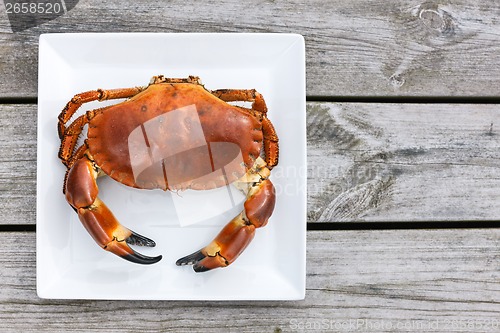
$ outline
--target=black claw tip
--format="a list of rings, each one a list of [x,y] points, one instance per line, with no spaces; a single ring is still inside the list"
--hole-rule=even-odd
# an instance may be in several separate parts
[[[148,257],[136,252],[132,253],[134,254],[129,254],[121,257],[127,260],[135,263],[142,264],[153,264],[161,260],[162,259],[162,255],[161,255],[154,257]]]
[[[126,240],[127,244],[132,245],[154,247],[156,246],[156,243],[152,240],[146,237],[136,233],[132,231],[132,233]]]
[[[206,257],[201,251],[197,251],[189,255],[179,259],[176,261],[176,265],[178,266],[191,265],[196,263],[200,261]]]
[[[210,268],[208,268],[202,265],[196,264],[194,265],[193,266],[193,270],[198,273],[205,272],[210,270]]]

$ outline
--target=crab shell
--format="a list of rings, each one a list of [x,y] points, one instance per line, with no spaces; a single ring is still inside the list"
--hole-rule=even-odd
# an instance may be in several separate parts
[[[210,189],[223,186],[233,182],[243,176],[260,154],[263,143],[262,123],[252,110],[226,103],[206,90],[202,85],[187,83],[163,83],[151,85],[145,90],[124,102],[97,110],[88,127],[87,143],[90,155],[100,170],[117,181],[132,187],[147,189],[179,190],[184,189]]]

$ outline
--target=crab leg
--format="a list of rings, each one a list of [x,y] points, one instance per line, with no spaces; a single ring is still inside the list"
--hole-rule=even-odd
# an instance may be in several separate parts
[[[261,113],[266,114],[267,112],[267,107],[265,101],[263,97],[259,92],[254,89],[221,89],[217,90],[211,91],[212,94],[217,97],[226,102],[234,102],[238,101],[247,102],[253,102],[252,109]]]
[[[108,90],[99,89],[97,90],[89,91],[75,95],[66,105],[62,111],[59,116],[58,128],[59,138],[62,139],[66,131],[66,124],[81,106],[85,103],[91,102],[96,100],[100,101],[133,97],[144,89],[143,87],[134,87],[132,88],[128,88]]]
[[[87,114],[84,114],[71,123],[69,127],[64,132],[61,139],[61,143],[58,155],[64,165],[65,165],[69,168],[75,162],[76,158],[80,158],[82,154],[76,154],[75,149],[79,138],[82,132],[84,127],[90,120]]]
[[[129,245],[155,246],[154,241],[138,234],[122,226],[117,220],[109,209],[98,197],[98,189],[96,181],[97,176],[97,172],[88,156],[84,155],[73,164],[66,174],[65,189],[65,195],[68,202],[75,210],[78,214],[79,218],[83,225],[99,246],[106,250],[132,262],[143,264],[150,264],[158,262],[162,257],[161,255],[156,257],[148,257],[134,251]]]
[[[271,169],[278,164],[279,154],[279,150],[278,137],[273,125],[267,117],[263,117],[262,122],[262,128],[264,140],[264,150],[266,162],[269,169]]]
[[[176,263],[178,266],[192,264],[195,272],[203,272],[215,268],[228,266],[242,253],[254,237],[255,229],[265,226],[274,209],[275,203],[275,192],[274,187],[270,180],[268,179],[270,172],[262,158],[258,158],[254,166],[236,185],[241,188],[246,188],[247,192],[247,198],[245,202],[243,211],[226,225],[210,244],[200,250],[178,260]]]

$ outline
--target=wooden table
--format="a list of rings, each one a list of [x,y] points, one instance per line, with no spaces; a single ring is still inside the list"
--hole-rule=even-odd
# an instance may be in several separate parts
[[[190,0],[161,2],[148,0],[132,2],[85,0],[59,18],[20,32],[12,33],[3,6],[0,12],[0,207],[0,331],[67,331],[278,332],[317,331],[381,331],[500,332],[500,326],[500,133],[500,6],[497,0],[465,1],[309,1],[234,1],[204,4]],[[43,32],[294,32],[305,36],[307,57],[308,197],[307,291],[305,300],[290,302],[47,301],[37,298],[35,287],[35,242],[37,71],[38,36]]]

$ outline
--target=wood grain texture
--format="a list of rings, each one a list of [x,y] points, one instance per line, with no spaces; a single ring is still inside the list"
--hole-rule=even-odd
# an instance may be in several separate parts
[[[160,2],[148,0],[125,4],[117,0],[103,2],[95,0],[81,0],[73,10],[54,20],[15,34],[9,32],[9,23],[5,15],[0,16],[0,97],[35,97],[37,93],[37,63],[38,37],[40,33],[74,32],[252,32],[300,33],[305,36],[307,53],[307,95],[315,96],[499,96],[500,85],[494,83],[500,79],[500,23],[498,19],[500,4],[496,0],[452,1],[373,1],[369,0],[355,1],[250,1],[201,2],[192,0]]]
[[[2,213],[1,224],[34,224],[36,215],[35,213],[36,197],[36,161],[37,157],[36,146],[36,106],[32,105],[0,105],[0,158],[0,210]]]
[[[309,221],[451,221],[498,220],[500,216],[500,136],[497,128],[500,121],[500,111],[497,105],[399,104],[317,103],[308,103],[308,207]]]
[[[393,325],[403,325],[397,332],[433,331],[424,325],[438,325],[438,332],[463,332],[459,325],[467,324],[472,325],[466,332],[487,332],[498,331],[500,312],[500,230],[404,230],[382,231],[325,231],[308,233],[308,259],[306,300],[293,302],[195,302],[42,300],[36,296],[35,277],[35,233],[0,233],[0,331],[5,332],[104,332],[193,332],[298,332],[311,331],[305,327],[316,327],[315,331],[355,331],[348,326],[343,330],[335,325]],[[362,326],[356,331],[392,331],[389,329],[372,329]]]

